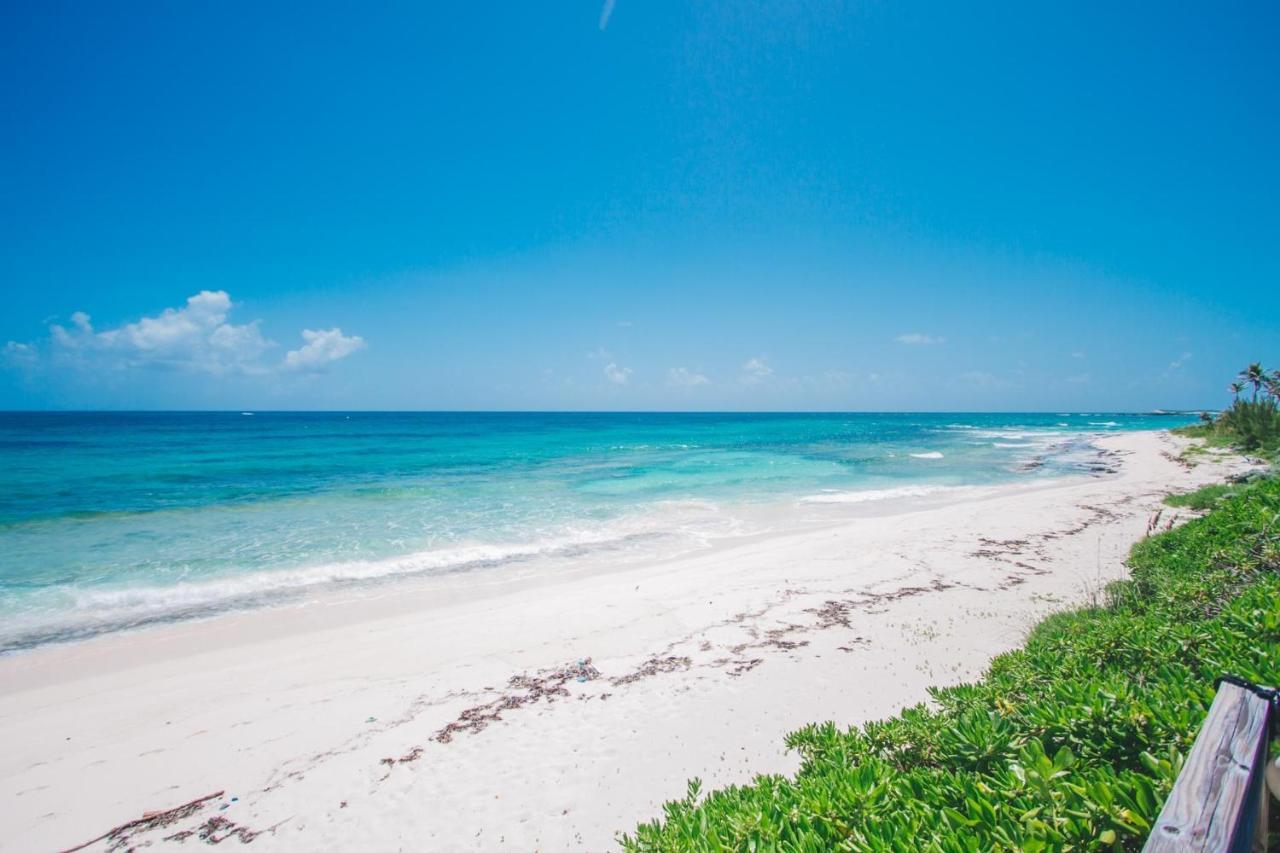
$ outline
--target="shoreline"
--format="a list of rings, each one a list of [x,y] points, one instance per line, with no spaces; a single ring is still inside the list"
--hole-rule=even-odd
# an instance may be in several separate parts
[[[852,478],[836,477],[820,446],[817,462],[793,455],[791,443],[779,439],[780,458],[766,455],[744,468],[734,444],[707,437],[707,451],[685,449],[674,457],[645,458],[649,444],[615,445],[602,458],[587,444],[584,459],[553,469],[554,508],[534,524],[521,499],[492,493],[482,513],[455,473],[443,475],[454,496],[419,494],[418,518],[405,513],[415,487],[392,488],[390,498],[367,500],[365,488],[324,490],[314,503],[285,493],[227,506],[170,505],[164,491],[138,491],[111,511],[113,497],[88,489],[85,515],[36,513],[5,530],[16,563],[5,579],[0,655],[109,634],[257,609],[289,608],[313,602],[453,585],[505,584],[510,578],[654,563],[762,532],[797,532],[867,513],[889,514],[920,505],[951,502],[1000,484],[1044,484],[1049,478],[1107,471],[1107,460],[1093,443],[1117,421],[1107,421],[1088,431],[1060,433],[1067,423],[1029,425],[911,424],[921,435],[913,443],[863,442],[876,451],[872,465]],[[185,478],[152,458],[140,482]],[[413,533],[428,516],[444,535],[422,539]],[[210,476],[222,489],[236,489],[225,471]],[[29,482],[25,489],[33,496],[57,484]],[[278,524],[293,512],[304,526],[296,530]],[[619,501],[639,481],[641,493]],[[796,464],[807,477],[786,471]],[[690,475],[685,493],[676,486]],[[776,478],[778,489],[761,489]]]
[[[505,601],[513,596],[544,595],[561,586],[619,576],[645,577],[678,564],[730,559],[736,551],[789,540],[803,541],[858,523],[869,523],[972,503],[1056,489],[1088,476],[1083,474],[1046,480],[989,485],[939,487],[941,492],[862,502],[821,502],[831,518],[809,518],[780,528],[722,535],[706,544],[666,554],[624,557],[606,552],[593,553],[533,570],[515,571],[523,565],[507,563],[433,575],[391,577],[310,591],[293,601],[232,607],[201,615],[159,619],[130,628],[106,630],[81,637],[53,640],[0,653],[0,677],[11,678],[14,689],[27,689],[92,674],[103,664],[116,671],[151,662],[152,646],[164,645],[168,657],[194,655],[210,648],[222,649],[320,632],[326,632],[453,607]],[[806,497],[779,506],[811,502]]]
[[[1188,470],[1171,458],[1180,440],[1156,431],[1097,438],[1119,466],[1118,474],[991,487],[988,494],[891,513],[849,513],[845,520],[798,532],[767,533],[662,561],[444,594],[438,589],[233,613],[43,647],[0,658],[0,725],[15,748],[0,760],[0,794],[8,805],[3,849],[61,848],[77,844],[151,810],[165,810],[222,788],[226,793],[173,823],[135,837],[153,841],[222,819],[216,829],[272,848],[422,845],[490,849],[495,846],[600,849],[683,793],[685,780],[699,775],[707,787],[746,781],[755,772],[789,772],[796,765],[782,743],[785,732],[815,721],[863,722],[926,699],[926,686],[976,678],[993,655],[1017,645],[1026,629],[1044,614],[1082,601],[1123,572],[1121,561],[1166,493],[1217,480],[1243,463],[1214,460]],[[1161,522],[1181,515],[1164,508]]]

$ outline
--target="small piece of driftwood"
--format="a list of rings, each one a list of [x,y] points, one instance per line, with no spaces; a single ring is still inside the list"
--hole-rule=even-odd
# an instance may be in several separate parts
[[[1203,851],[1239,853],[1265,849],[1267,795],[1263,779],[1270,729],[1270,702],[1261,695],[1234,683],[1222,682],[1203,725],[1170,794],[1155,823],[1144,849],[1148,853]]]

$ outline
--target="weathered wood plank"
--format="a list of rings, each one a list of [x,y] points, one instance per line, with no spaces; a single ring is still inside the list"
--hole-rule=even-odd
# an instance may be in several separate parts
[[[1169,851],[1240,851],[1249,850],[1256,830],[1262,795],[1261,780],[1267,750],[1269,703],[1255,693],[1233,684],[1222,683],[1170,795],[1158,817],[1144,850],[1150,853]]]

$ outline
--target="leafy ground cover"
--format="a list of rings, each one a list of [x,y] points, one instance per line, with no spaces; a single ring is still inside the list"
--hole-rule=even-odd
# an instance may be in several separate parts
[[[1187,508],[1196,511],[1206,511],[1213,508],[1224,499],[1249,488],[1248,484],[1219,483],[1205,486],[1191,492],[1167,495],[1163,502],[1169,506],[1179,508]]]
[[[621,838],[628,851],[819,850],[965,851],[1018,850],[1133,850],[1141,848],[1215,695],[1214,679],[1231,673],[1262,684],[1280,684],[1280,480],[1273,478],[1203,496],[1207,515],[1135,545],[1130,556],[1131,578],[1108,586],[1105,606],[1056,614],[1037,625],[1022,649],[998,657],[981,683],[930,690],[933,700],[888,719],[845,730],[828,721],[789,734],[787,744],[803,756],[795,777],[759,776],[752,784],[701,794],[699,781],[690,782],[686,798],[666,804],[662,817]]]

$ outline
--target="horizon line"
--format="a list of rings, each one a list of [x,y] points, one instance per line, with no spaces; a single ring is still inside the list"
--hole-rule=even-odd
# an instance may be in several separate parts
[[[275,409],[249,407],[220,409],[0,409],[0,415],[19,414],[315,414],[570,414],[615,415],[653,414],[706,415],[746,414],[883,415],[966,414],[1051,414],[1074,415],[1101,414],[1126,415],[1186,415],[1223,411],[1219,408],[1200,407],[1188,408],[1129,410],[1097,408],[1086,410],[1072,410],[1059,408],[1018,410],[1002,409],[875,410],[871,409],[725,409],[721,410],[665,409]]]

